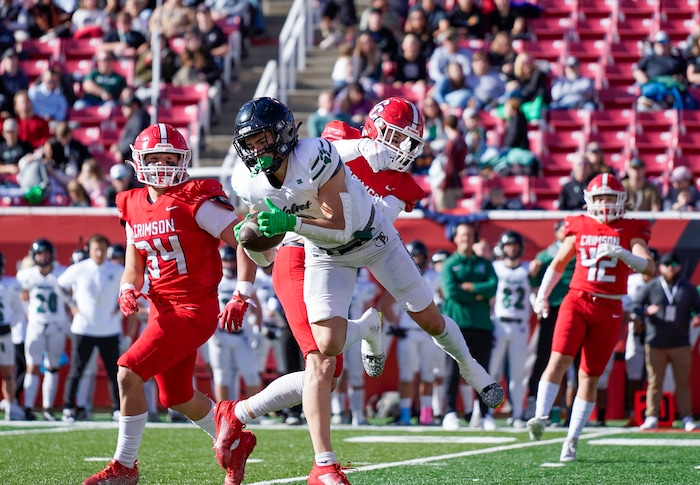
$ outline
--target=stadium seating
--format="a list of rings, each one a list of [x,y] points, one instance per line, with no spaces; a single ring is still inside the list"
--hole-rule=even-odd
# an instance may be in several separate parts
[[[20,70],[26,74],[31,85],[41,76],[41,74],[49,69],[50,65],[50,61],[47,59],[28,59],[24,60],[20,60],[19,63]]]
[[[61,39],[57,38],[45,41],[28,38],[16,44],[16,48],[21,57],[27,59],[40,59],[51,60],[55,62],[59,62],[61,58]]]
[[[102,38],[76,39],[72,39],[63,39],[61,43],[61,49],[62,59],[65,60],[83,59],[92,60],[98,51],[102,44]]]

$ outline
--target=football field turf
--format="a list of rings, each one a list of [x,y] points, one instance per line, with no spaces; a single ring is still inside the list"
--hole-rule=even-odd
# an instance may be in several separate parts
[[[700,484],[700,432],[687,433],[679,431],[640,432],[637,428],[587,428],[579,443],[577,462],[563,464],[558,461],[565,430],[548,427],[541,442],[529,442],[526,430],[514,430],[498,420],[504,427],[492,432],[464,428],[456,432],[445,432],[439,427],[368,426],[359,428],[334,426],[332,436],[336,453],[342,464],[350,462],[348,477],[352,484],[535,484]],[[75,485],[104,467],[113,455],[117,436],[117,424],[109,422],[84,422],[68,425],[61,423],[0,423],[0,483],[11,485]],[[202,485],[223,483],[224,473],[216,463],[209,438],[192,424],[149,424],[139,453],[141,484],[185,484]],[[307,427],[263,426],[252,425],[248,428],[256,433],[258,443],[246,467],[246,484],[305,484],[313,458]]]

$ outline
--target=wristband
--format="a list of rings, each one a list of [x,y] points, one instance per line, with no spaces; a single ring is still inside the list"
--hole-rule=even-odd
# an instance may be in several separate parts
[[[242,296],[246,298],[250,298],[253,292],[253,283],[248,281],[238,281],[236,285],[235,292]]]
[[[125,291],[128,290],[136,290],[135,286],[131,283],[123,283],[120,287],[120,293]]]

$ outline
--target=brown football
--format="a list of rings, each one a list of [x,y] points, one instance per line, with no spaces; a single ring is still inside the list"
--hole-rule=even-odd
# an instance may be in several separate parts
[[[285,236],[285,233],[280,234],[267,238],[259,229],[256,213],[251,216],[241,227],[239,231],[239,240],[243,247],[250,251],[261,252],[274,248],[281,243]]]

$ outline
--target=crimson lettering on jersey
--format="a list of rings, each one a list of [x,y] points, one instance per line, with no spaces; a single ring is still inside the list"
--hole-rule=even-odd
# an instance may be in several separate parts
[[[195,219],[195,214],[203,202],[226,197],[219,182],[212,180],[192,180],[172,188],[151,204],[146,188],[122,192],[117,195],[117,206],[120,217],[132,228],[135,246],[146,260],[150,285],[150,293],[166,297],[186,298],[190,301],[196,301],[199,296],[216,294],[216,288],[222,277],[222,271],[218,252],[219,240],[200,228]]]
[[[619,219],[603,225],[585,214],[565,217],[565,231],[567,235],[575,234],[576,262],[574,273],[569,288],[591,293],[618,295],[623,295],[627,293],[627,278],[631,270],[626,264],[616,258],[605,257],[601,259],[594,265],[587,267],[582,262],[595,260],[598,245],[604,243],[611,245],[618,245],[630,251],[632,239],[639,238],[648,243],[650,236],[650,226],[648,221],[629,219]]]
[[[405,212],[411,212],[418,201],[422,200],[426,195],[424,191],[416,182],[410,173],[391,170],[382,171],[375,173],[363,157],[359,157],[346,163],[355,178],[361,182],[372,197],[383,197],[393,195],[406,204]],[[324,129],[321,137],[330,141],[345,139],[358,139],[362,137],[360,131],[343,122],[335,120],[328,123]]]

